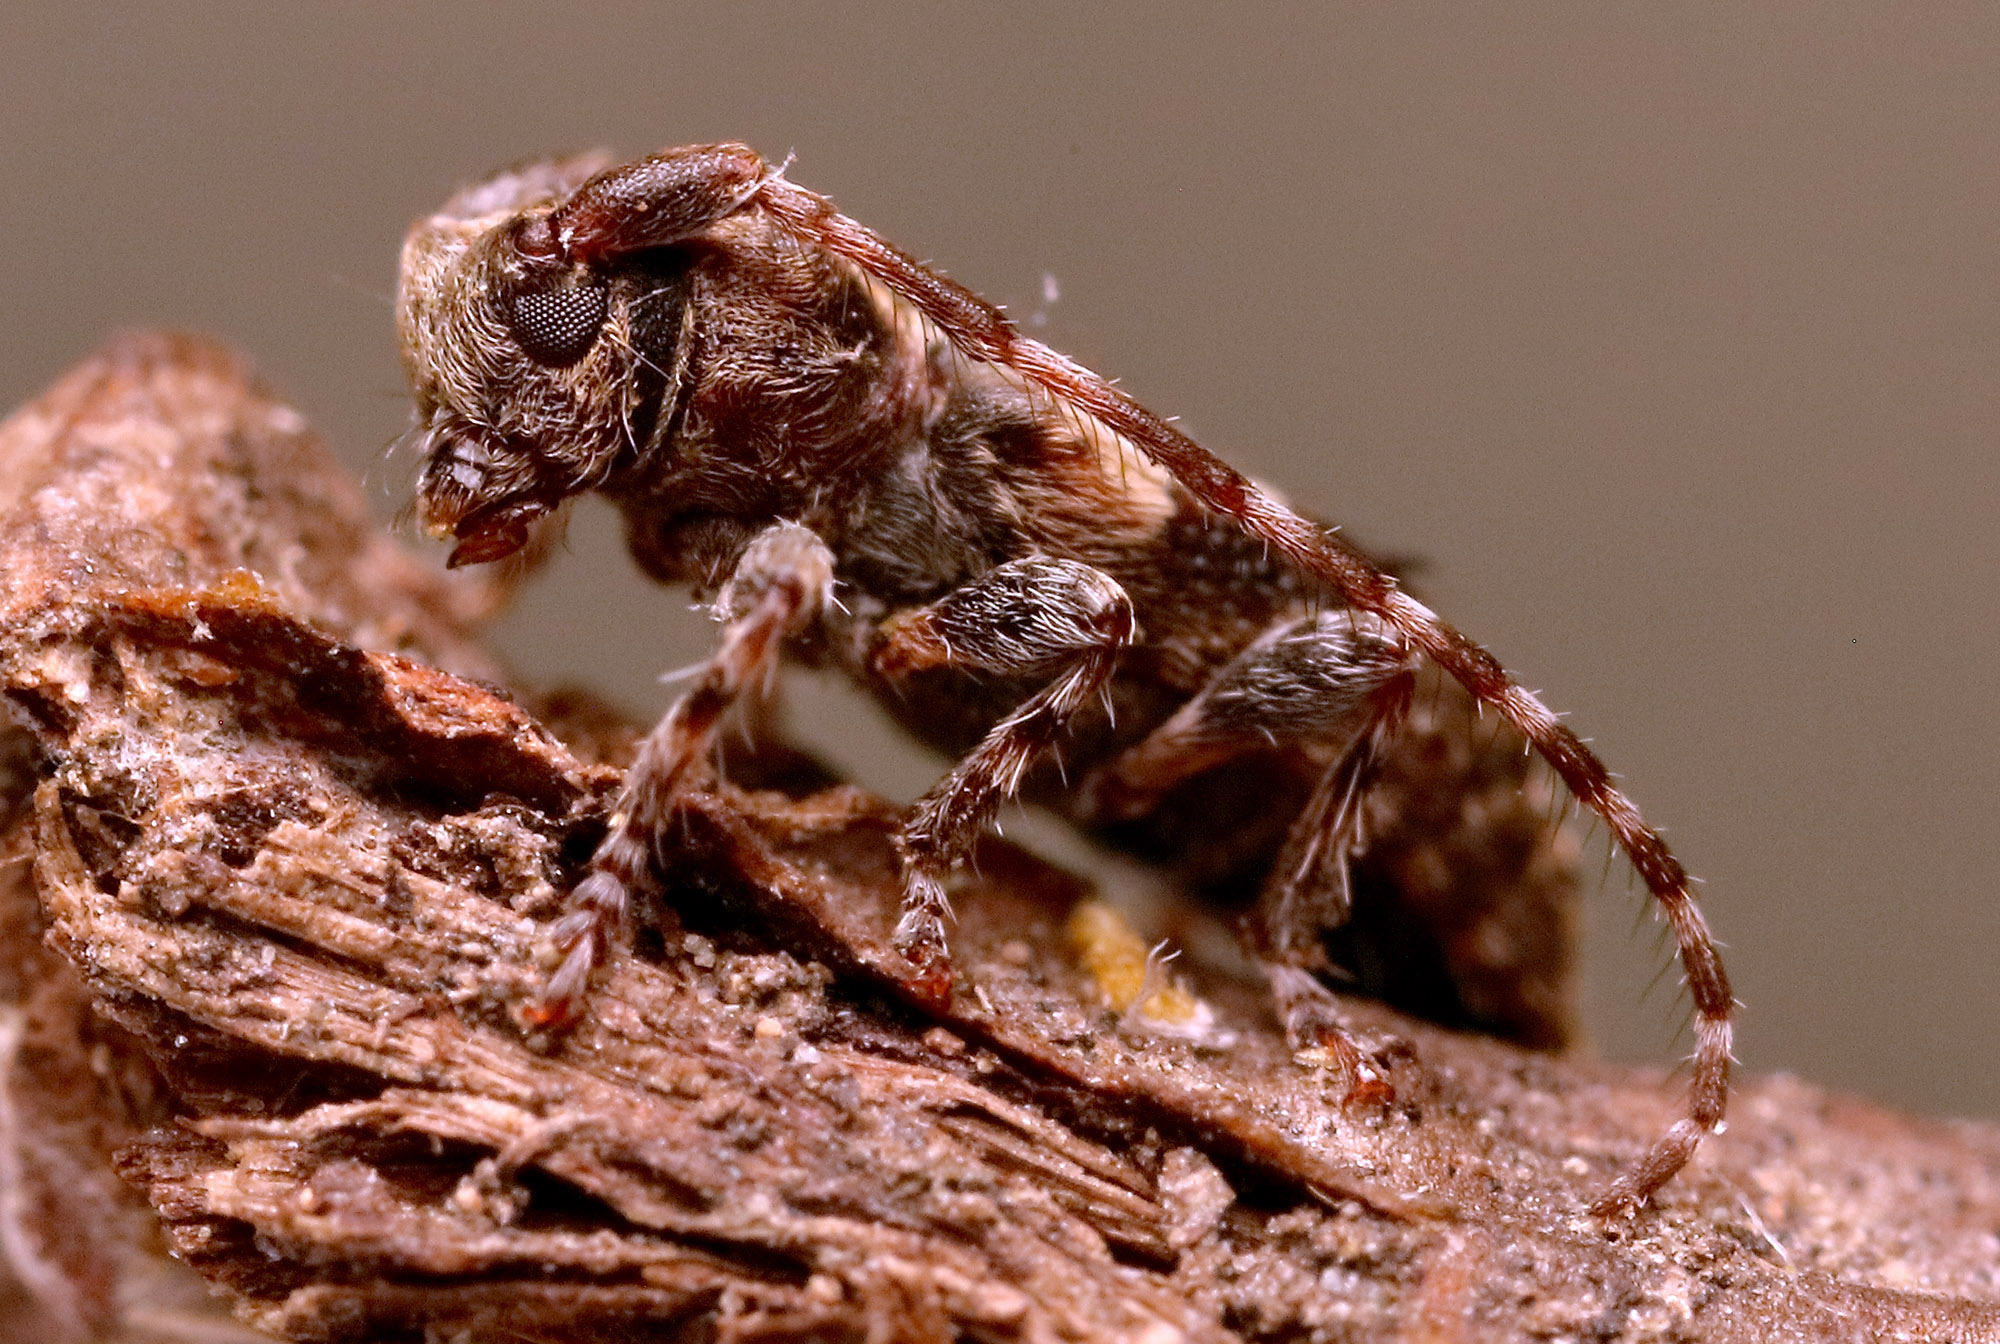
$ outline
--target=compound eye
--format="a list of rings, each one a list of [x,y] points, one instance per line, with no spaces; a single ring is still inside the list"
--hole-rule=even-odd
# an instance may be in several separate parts
[[[522,291],[512,295],[506,311],[509,327],[522,350],[537,362],[549,366],[566,366],[582,358],[595,342],[608,314],[608,292],[603,285],[587,284],[577,286]]]

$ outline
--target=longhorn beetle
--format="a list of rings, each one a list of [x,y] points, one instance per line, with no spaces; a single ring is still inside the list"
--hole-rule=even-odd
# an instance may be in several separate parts
[[[1381,1066],[1341,1023],[1320,934],[1349,913],[1348,862],[1362,852],[1368,788],[1430,662],[1520,732],[1581,804],[1602,819],[1670,923],[1697,1018],[1686,1110],[1595,1204],[1602,1214],[1634,1208],[1678,1171],[1724,1116],[1734,1000],[1685,871],[1579,738],[1495,661],[1328,528],[1308,520],[1098,375],[1020,333],[1001,311],[887,243],[742,145],[682,147],[618,166],[595,155],[516,167],[460,194],[412,230],[403,251],[398,324],[424,454],[417,503],[428,531],[455,540],[450,565],[496,561],[524,548],[536,523],[579,492],[599,491],[623,510],[631,552],[651,575],[713,596],[720,647],[639,749],[602,841],[552,932],[564,954],[533,1013],[552,1026],[574,1015],[681,794],[701,781],[718,723],[738,698],[763,686],[782,651],[841,667],[959,763],[914,805],[899,833],[904,909],[895,937],[918,997],[948,1003],[947,882],[1002,803],[1025,787],[1112,834],[1171,813],[1184,844],[1204,815],[1185,801],[1247,759],[1285,758],[1307,788],[1268,787],[1279,825],[1261,855],[1261,893],[1249,931],[1295,1051],[1343,1071],[1350,1099],[1390,1095]]]

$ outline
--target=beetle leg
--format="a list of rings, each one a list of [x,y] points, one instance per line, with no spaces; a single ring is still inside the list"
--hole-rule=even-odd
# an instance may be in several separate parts
[[[1295,820],[1266,877],[1255,917],[1260,948],[1269,960],[1309,969],[1327,968],[1320,932],[1344,924],[1353,909],[1349,863],[1364,848],[1364,800],[1373,766],[1391,734],[1406,715],[1412,688],[1411,669],[1386,674],[1371,686],[1348,724],[1343,748],[1326,769],[1304,809]]]
[[[1302,1062],[1331,1064],[1349,1081],[1348,1101],[1389,1101],[1395,1094],[1364,1042],[1344,1021],[1338,999],[1314,972],[1328,969],[1322,933],[1345,922],[1352,909],[1350,861],[1364,845],[1362,804],[1371,766],[1385,741],[1407,709],[1412,678],[1406,671],[1381,685],[1369,699],[1367,719],[1326,772],[1291,829],[1264,884],[1253,920],[1253,935],[1293,1051]]]
[[[1047,684],[1004,719],[947,775],[917,801],[897,840],[903,863],[903,903],[895,943],[915,970],[911,988],[931,1002],[948,1002],[952,982],[944,932],[951,913],[945,885],[952,866],[966,857],[1001,803],[1014,794],[1029,767],[1052,745],[1079,710],[1092,703],[1111,679],[1120,651],[1131,642],[1135,630],[1130,601],[1121,586],[1100,571],[1076,562],[1035,558],[1003,564],[934,603],[890,618],[872,658],[875,672],[893,678],[928,667],[944,666],[1011,677],[1051,676]]]
[[[537,1026],[561,1027],[573,1018],[590,974],[625,921],[632,891],[648,878],[656,841],[671,817],[674,803],[708,755],[721,720],[741,697],[762,687],[775,667],[784,638],[815,621],[828,600],[832,584],[832,555],[822,540],[802,526],[779,522],[752,538],[714,606],[726,624],[719,648],[640,746],[615,805],[607,833],[590,860],[588,873],[569,895],[566,913],[553,925],[552,934],[563,950],[563,959],[527,1016]]]
[[[1314,973],[1328,969],[1321,933],[1345,922],[1352,906],[1347,864],[1362,844],[1363,799],[1375,756],[1406,711],[1419,657],[1388,626],[1366,614],[1338,610],[1276,624],[1253,642],[1159,728],[1109,763],[1087,785],[1089,806],[1101,820],[1127,819],[1143,815],[1182,782],[1245,751],[1280,743],[1332,744],[1336,750],[1271,867],[1250,925],[1255,950],[1266,971],[1288,1038],[1301,1059],[1335,1065],[1349,1080],[1351,1100],[1390,1096],[1386,1081],[1341,1018],[1338,1000]]]

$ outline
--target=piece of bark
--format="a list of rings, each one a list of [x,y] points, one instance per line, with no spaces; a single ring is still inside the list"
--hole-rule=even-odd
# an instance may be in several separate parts
[[[1344,1112],[1327,1077],[1292,1062],[1258,988],[1198,970],[1188,982],[1211,1018],[1186,1035],[1108,1008],[1062,935],[1081,882],[997,842],[959,899],[957,1004],[940,1017],[899,999],[888,938],[896,897],[889,807],[775,755],[689,805],[664,858],[661,908],[595,984],[585,1019],[559,1043],[534,1038],[519,1021],[553,954],[539,934],[599,834],[615,782],[619,730],[571,708],[572,745],[505,695],[437,668],[494,677],[468,631],[481,592],[450,587],[368,530],[356,495],[292,414],[252,386],[231,356],[189,338],[142,336],[115,342],[0,430],[0,685],[19,723],[1,906],[9,980],[0,1040],[0,1245],[38,1329],[162,1339],[201,1331],[182,1310],[156,1238],[218,1288],[243,1322],[291,1339],[1345,1339],[2000,1339],[2000,1131],[1912,1120],[1781,1078],[1740,1088],[1729,1128],[1630,1225],[1605,1227],[1583,1208],[1666,1121],[1675,1101],[1660,1076],[1456,1034],[1357,1003],[1363,1026],[1410,1041],[1392,1109]]]

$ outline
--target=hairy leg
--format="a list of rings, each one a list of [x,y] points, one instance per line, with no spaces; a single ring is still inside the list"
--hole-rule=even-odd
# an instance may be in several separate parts
[[[1345,921],[1352,906],[1347,864],[1362,844],[1363,797],[1375,756],[1404,713],[1418,660],[1407,644],[1383,623],[1365,614],[1340,611],[1300,617],[1272,627],[1217,673],[1208,685],[1148,737],[1106,765],[1088,784],[1093,810],[1106,819],[1140,816],[1177,784],[1246,751],[1286,742],[1331,745],[1333,757],[1271,866],[1250,929],[1254,950],[1266,970],[1288,1038],[1301,1059],[1332,1064],[1348,1079],[1351,1100],[1390,1096],[1386,1080],[1341,1018],[1338,1001],[1315,974],[1328,969],[1321,934]]]
[[[891,618],[872,660],[876,671],[891,678],[929,667],[947,666],[1009,677],[1050,676],[1049,683],[993,728],[957,766],[917,802],[898,839],[903,863],[903,914],[896,933],[898,948],[913,965],[913,989],[932,1002],[948,1002],[952,984],[944,930],[951,913],[945,885],[952,866],[965,858],[1001,803],[1014,794],[1030,765],[1052,746],[1080,708],[1089,704],[1111,680],[1119,653],[1134,637],[1130,600],[1117,582],[1089,566],[1069,561],[1030,559],[1004,564],[932,604]]]
[[[567,910],[552,929],[564,957],[528,1016],[536,1025],[558,1027],[573,1019],[591,973],[626,919],[632,891],[648,878],[657,837],[669,822],[674,803],[707,758],[721,720],[744,693],[763,687],[775,669],[784,638],[818,618],[832,587],[832,554],[817,536],[797,524],[779,523],[752,539],[714,605],[725,626],[718,650],[641,745],[615,807],[608,832],[591,859],[588,873],[569,895]]]

